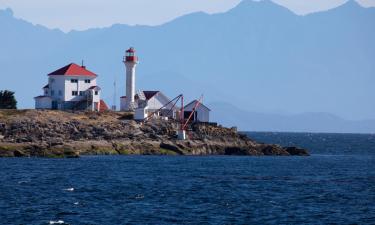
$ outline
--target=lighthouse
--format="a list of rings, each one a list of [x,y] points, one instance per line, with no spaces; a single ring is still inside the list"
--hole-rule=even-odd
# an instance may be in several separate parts
[[[135,95],[135,75],[136,71],[135,70],[138,63],[138,59],[136,55],[135,54],[135,49],[132,47],[127,50],[123,59],[126,69],[126,95],[124,111],[133,111],[136,107],[134,99]]]

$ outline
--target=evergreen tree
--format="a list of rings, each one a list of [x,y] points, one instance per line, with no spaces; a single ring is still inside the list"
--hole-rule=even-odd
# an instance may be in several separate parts
[[[0,109],[17,109],[17,102],[14,95],[14,92],[7,90],[3,90],[5,91],[0,91]]]

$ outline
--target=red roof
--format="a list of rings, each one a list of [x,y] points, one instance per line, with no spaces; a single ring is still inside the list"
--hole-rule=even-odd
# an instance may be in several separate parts
[[[99,111],[102,112],[103,111],[107,111],[109,109],[107,105],[104,101],[105,100],[100,100],[100,107]]]
[[[72,63],[55,71],[47,75],[59,75],[76,76],[97,76],[96,74],[86,69],[85,66],[80,66],[74,63]]]

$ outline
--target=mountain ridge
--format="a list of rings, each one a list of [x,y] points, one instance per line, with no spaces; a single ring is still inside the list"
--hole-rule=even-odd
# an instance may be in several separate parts
[[[331,113],[347,119],[374,118],[375,107],[369,103],[375,96],[372,85],[375,81],[373,76],[375,69],[371,59],[375,58],[375,47],[372,41],[375,37],[372,21],[375,21],[375,9],[355,6],[350,2],[328,11],[301,16],[270,1],[266,2],[243,2],[227,12],[214,14],[196,13],[186,15],[168,23],[158,26],[140,26],[114,25],[110,27],[65,33],[29,23],[0,10],[0,30],[4,33],[0,38],[0,74],[1,78],[0,89],[14,89],[21,108],[33,108],[32,96],[38,96],[46,81],[46,74],[71,62],[80,62],[83,58],[89,69],[99,74],[99,82],[103,89],[104,99],[111,104],[114,78],[120,83],[117,92],[121,95],[124,90],[124,69],[121,60],[125,49],[131,46],[136,47],[141,61],[137,73],[137,89],[159,89],[172,97],[184,92],[188,99],[192,99],[204,93],[208,102],[222,101],[230,103],[246,111],[285,111],[289,113],[320,111]],[[281,13],[267,15],[269,8]],[[14,77],[23,82],[15,82]],[[257,10],[260,5],[263,9]]]

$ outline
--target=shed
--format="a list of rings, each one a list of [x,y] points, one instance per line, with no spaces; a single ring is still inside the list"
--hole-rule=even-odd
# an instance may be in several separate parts
[[[211,110],[206,106],[202,103],[200,103],[196,109],[196,110],[192,118],[192,121],[197,122],[209,122],[209,115]],[[187,119],[192,112],[194,108],[198,101],[199,100],[195,100],[184,106],[184,118]]]

